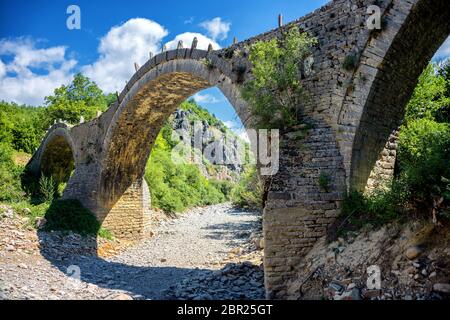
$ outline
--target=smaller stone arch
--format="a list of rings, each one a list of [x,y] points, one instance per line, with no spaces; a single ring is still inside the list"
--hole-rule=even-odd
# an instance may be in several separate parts
[[[38,180],[43,175],[48,177],[52,176],[57,184],[68,182],[76,166],[76,149],[72,138],[70,134],[70,128],[65,124],[56,124],[50,128],[41,145],[28,166],[28,171],[34,175]]]

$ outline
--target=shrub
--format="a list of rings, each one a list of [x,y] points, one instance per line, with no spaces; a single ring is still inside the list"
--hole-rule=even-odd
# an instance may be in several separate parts
[[[319,186],[326,192],[328,192],[330,187],[331,179],[331,178],[328,174],[324,173],[321,173],[319,177]]]
[[[50,206],[50,203],[44,203],[36,205],[34,205],[29,202],[25,200],[22,200],[22,201],[11,204],[11,206],[14,210],[14,211],[20,215],[25,216],[29,219],[27,225],[32,228],[36,227],[35,223],[37,218],[44,217],[47,211]]]
[[[52,202],[45,215],[47,222],[44,230],[51,231],[51,230],[60,231],[71,231],[83,235],[97,235],[101,228],[100,224],[94,215],[87,209],[83,207],[79,201],[75,200],[59,200]]]
[[[448,187],[448,180],[450,176],[450,124],[446,123],[439,123],[425,118],[417,120],[410,121],[407,126],[403,127],[400,132],[399,141],[398,160],[400,169],[402,173],[400,177],[408,186],[413,197],[422,201],[431,201],[434,196],[444,194]]]
[[[248,102],[257,127],[267,129],[282,129],[291,127],[298,123],[301,108],[308,98],[300,82],[303,63],[310,54],[311,49],[318,41],[304,33],[300,33],[299,28],[293,27],[280,40],[274,39],[265,42],[261,41],[257,42],[250,47],[249,60],[253,66],[251,71],[253,78],[245,84],[242,93],[243,98]]]
[[[46,175],[41,175],[41,177],[39,181],[39,188],[41,196],[43,202],[47,202],[50,203],[53,201],[55,194],[57,191],[57,186],[52,176],[48,177],[44,176]]]
[[[253,167],[246,168],[245,172],[243,173],[239,182],[237,186],[232,190],[231,197],[233,204],[241,207],[248,208],[254,208],[261,209],[263,205],[262,201],[263,191],[263,186],[255,166],[251,166]]]
[[[359,56],[355,53],[353,53],[346,56],[343,62],[343,68],[348,71],[351,71],[355,69],[358,63]]]
[[[208,181],[201,173],[199,169],[196,165],[187,163],[175,165],[172,161],[171,156],[171,148],[168,142],[164,139],[164,135],[160,134],[152,150],[151,156],[145,172],[145,178],[150,187],[152,199],[152,206],[163,210],[170,213],[182,212],[195,206],[200,206],[216,204],[226,201],[227,198],[223,191],[229,192],[225,182]]]
[[[341,229],[336,231],[341,234],[348,230],[355,230],[369,224],[375,227],[378,227],[387,223],[404,219],[403,208],[406,199],[405,192],[402,185],[394,183],[391,190],[378,190],[378,192],[368,195],[355,191],[349,193],[345,198],[343,202],[341,218]]]
[[[450,68],[444,64],[441,68],[431,63],[430,63],[419,78],[418,83],[410,100],[406,108],[406,114],[405,116],[406,124],[411,121],[426,118],[432,120],[443,122],[449,121],[448,112],[450,105],[450,73],[445,71]]]
[[[22,200],[24,196],[24,193],[21,188],[20,177],[23,169],[19,167],[14,164],[11,157],[13,152],[12,148],[6,143],[0,143],[0,201],[11,201],[13,202]]]

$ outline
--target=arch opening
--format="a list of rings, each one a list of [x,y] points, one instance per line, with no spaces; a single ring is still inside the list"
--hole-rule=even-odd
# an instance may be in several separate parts
[[[48,177],[52,177],[56,186],[58,186],[58,191],[61,196],[66,184],[69,180],[75,169],[75,163],[73,151],[71,146],[64,136],[57,135],[48,142],[42,156],[40,169],[41,175]]]
[[[146,168],[144,177],[149,185],[153,203],[157,209],[179,212],[197,206],[210,205],[231,201],[232,191],[245,173],[249,181],[260,180],[256,175],[256,163],[247,133],[238,116],[223,94],[216,88],[211,88],[196,94],[185,101],[169,116],[159,134],[154,145]],[[255,198],[254,206],[260,208],[262,203]]]
[[[135,182],[143,177],[150,153],[158,135],[166,121],[184,101],[203,90],[217,86],[233,107],[244,124],[249,119],[246,115],[247,109],[239,94],[239,88],[218,68],[208,67],[204,62],[195,60],[172,60],[152,69],[144,75],[129,89],[128,93],[116,110],[106,136],[104,147],[104,169],[102,173],[100,187],[103,207],[108,208],[113,207],[127,189]]]
[[[350,188],[359,191],[364,191],[367,185],[370,176],[383,150],[390,149],[395,150],[396,146],[395,140],[397,131],[403,120],[406,106],[416,86],[420,75],[434,55],[450,34],[450,8],[445,0],[435,1],[431,7],[426,1],[422,0],[417,2],[396,35],[385,56],[373,83],[369,95],[363,108],[363,113],[354,139],[350,175]],[[394,171],[394,166],[386,164],[386,169]]]

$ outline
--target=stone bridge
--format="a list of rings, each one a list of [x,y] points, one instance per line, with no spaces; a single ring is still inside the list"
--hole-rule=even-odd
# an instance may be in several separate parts
[[[280,36],[284,30],[296,25],[318,39],[318,45],[313,49],[313,69],[302,81],[311,98],[303,109],[304,119],[313,125],[306,135],[293,132],[282,135],[280,145],[280,171],[268,180],[264,212],[265,260],[265,281],[268,298],[289,298],[288,283],[295,278],[302,257],[326,231],[340,213],[341,202],[346,191],[352,189],[365,190],[392,176],[396,152],[395,133],[404,116],[404,109],[423,69],[450,33],[450,7],[447,0],[335,0],[303,18],[274,30],[218,51],[204,51],[193,48],[180,48],[154,56],[134,74],[114,104],[96,119],[73,127],[60,123],[52,126],[28,167],[36,173],[52,174],[57,171],[68,179],[71,169],[75,169],[67,184],[63,198],[79,200],[97,215],[98,219],[119,238],[139,238],[148,226],[150,192],[143,179],[144,170],[154,142],[164,122],[184,100],[201,90],[216,86],[223,92],[246,126],[250,126],[251,118],[248,107],[240,96],[240,87],[249,79],[251,67],[246,59],[245,48],[256,41]],[[382,13],[382,29],[370,31],[366,25],[368,6],[378,4]],[[329,187],[324,190],[318,181],[321,175],[327,175],[330,179]],[[343,66],[352,56],[355,63],[351,68]]]

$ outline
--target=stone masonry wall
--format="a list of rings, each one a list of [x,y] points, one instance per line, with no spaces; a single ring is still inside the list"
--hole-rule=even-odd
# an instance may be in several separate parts
[[[297,267],[303,256],[307,253],[317,240],[322,237],[338,215],[345,190],[345,173],[340,153],[331,128],[326,124],[318,122],[312,122],[312,129],[305,129],[287,134],[282,137],[281,143],[280,172],[267,181],[269,191],[264,211],[263,227],[266,246],[264,258],[266,288],[268,292],[268,298],[275,299],[286,297],[286,283],[298,272]],[[327,185],[320,185],[320,176],[326,177]]]
[[[136,182],[127,190],[116,204],[107,215],[103,221],[102,226],[112,232],[114,236],[120,239],[133,240],[138,240],[143,237],[145,227],[148,223],[148,216],[143,213],[149,213],[149,199],[148,186],[145,187],[146,183],[141,180]]]
[[[371,172],[366,186],[365,193],[369,194],[374,192],[388,188],[394,177],[394,172],[396,161],[398,143],[398,132],[396,129],[391,135],[388,140],[373,168]]]

